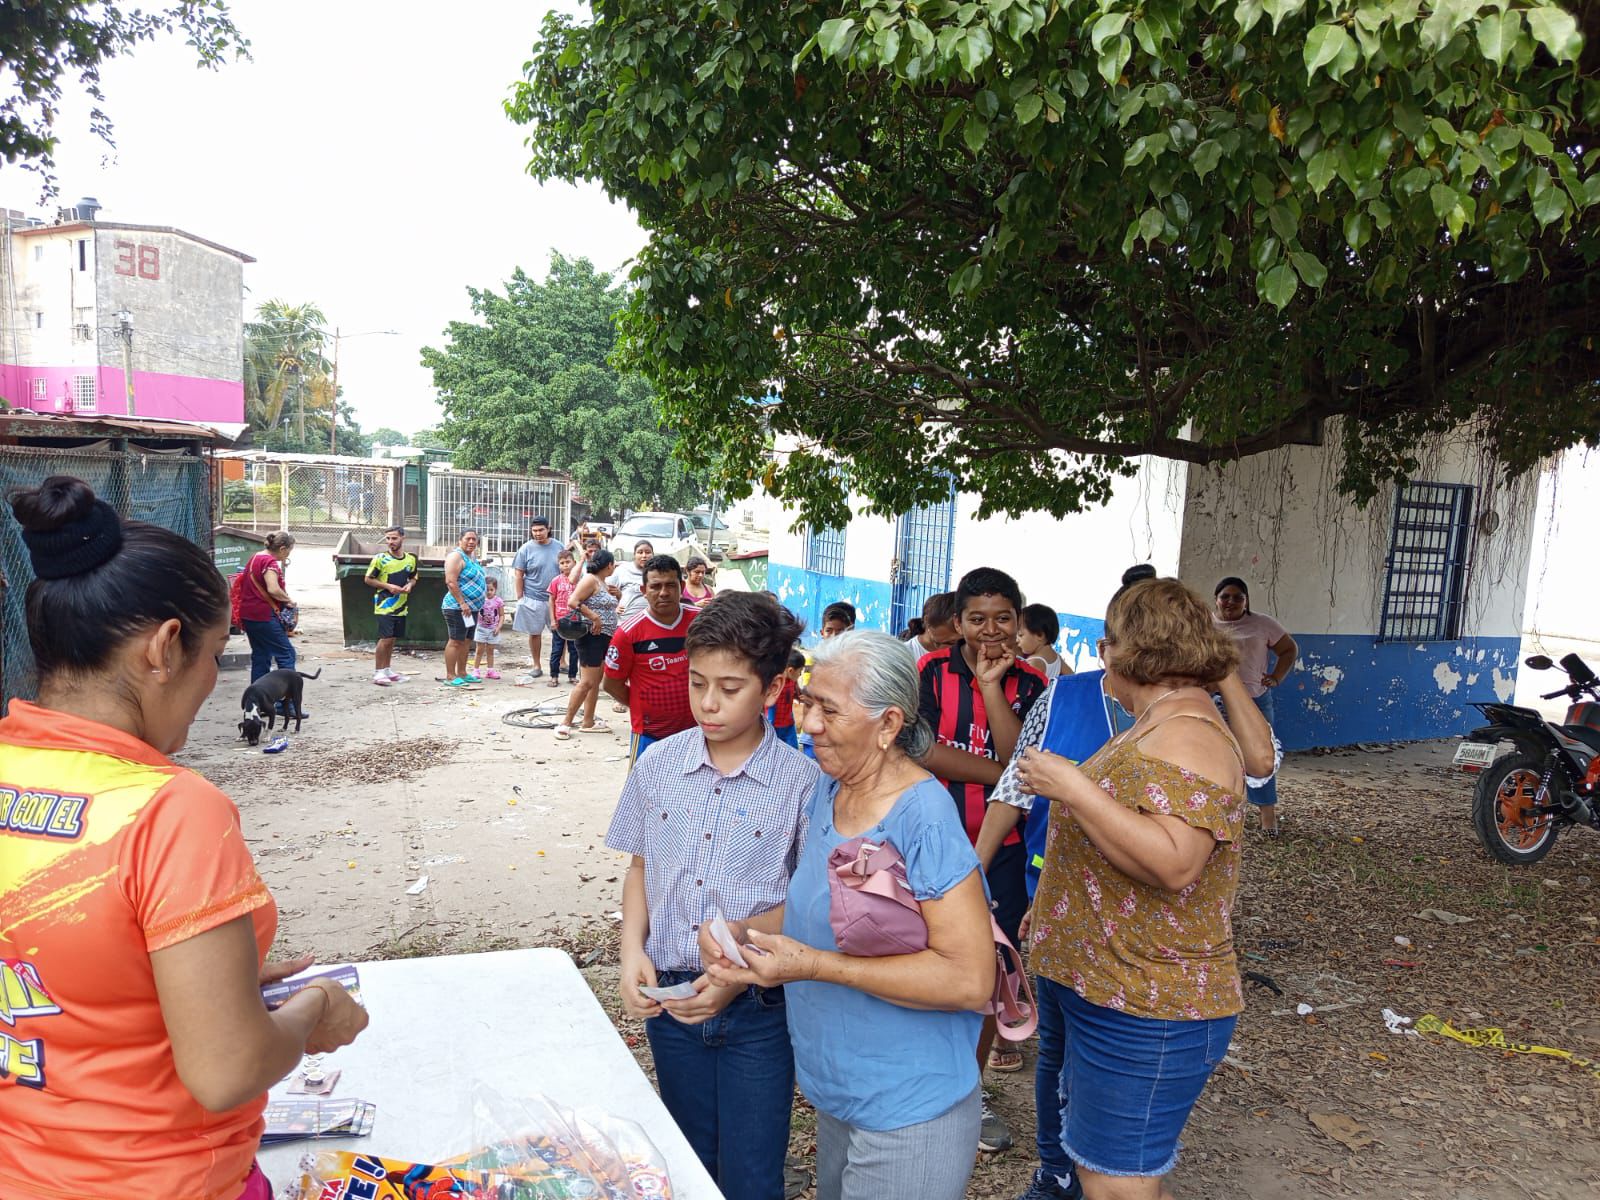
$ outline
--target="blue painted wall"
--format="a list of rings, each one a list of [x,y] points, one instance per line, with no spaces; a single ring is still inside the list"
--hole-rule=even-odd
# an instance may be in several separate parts
[[[767,587],[806,624],[806,643],[814,641],[821,624],[821,614],[828,604],[842,600],[854,604],[858,612],[858,627],[896,633],[888,629],[891,605],[891,589],[889,583],[844,576],[825,575],[769,560]]]
[[[1520,639],[1512,637],[1481,637],[1441,643],[1376,643],[1371,635],[1295,635],[1301,653],[1295,670],[1277,691],[1277,733],[1287,749],[1455,736],[1483,722],[1471,702],[1510,701],[1515,685]]]
[[[1370,742],[1388,742],[1456,736],[1481,722],[1472,701],[1510,701],[1515,682],[1520,642],[1513,637],[1480,637],[1448,643],[1377,643],[1371,635],[1295,635],[1301,654],[1295,670],[1276,692],[1276,731],[1287,750]],[[892,591],[888,583],[845,576],[828,576],[784,564],[769,563],[768,587],[807,624],[807,642],[813,640],[826,604],[845,599],[857,605],[861,627],[888,631]],[[1096,645],[1104,630],[1103,618],[1060,612],[1061,633],[1056,648],[1078,669],[1092,668]]]

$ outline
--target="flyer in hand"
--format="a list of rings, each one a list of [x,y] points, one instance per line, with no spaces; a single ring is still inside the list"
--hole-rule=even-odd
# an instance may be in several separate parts
[[[265,985],[260,989],[268,1010],[276,1009],[316,979],[323,978],[330,979],[343,987],[358,1004],[363,1003],[357,969],[347,965],[299,976]]]

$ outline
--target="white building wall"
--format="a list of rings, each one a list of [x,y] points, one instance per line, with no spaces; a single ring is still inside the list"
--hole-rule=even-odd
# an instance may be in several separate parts
[[[35,230],[26,235],[11,233],[8,259],[14,270],[14,280],[5,281],[7,294],[0,298],[0,313],[4,313],[3,344],[0,348],[5,360],[20,366],[49,365],[95,366],[98,362],[95,331],[97,323],[95,248],[90,230],[54,232]],[[86,324],[89,332],[77,328]]]
[[[1600,451],[1579,447],[1557,456],[1540,476],[1536,515],[1533,523],[1523,631],[1522,655],[1541,653],[1556,659],[1576,651],[1593,667],[1600,668],[1600,605],[1596,605],[1594,589],[1600,573],[1594,541],[1595,514],[1600,513]],[[1565,681],[1558,671],[1539,672],[1523,669],[1519,675],[1515,703],[1536,708],[1557,720],[1565,712],[1565,701],[1541,701],[1538,693],[1552,691]]]

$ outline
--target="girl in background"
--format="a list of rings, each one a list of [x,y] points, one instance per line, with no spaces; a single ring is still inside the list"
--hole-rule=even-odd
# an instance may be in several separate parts
[[[486,598],[477,620],[474,631],[475,653],[473,668],[471,673],[474,678],[498,680],[502,675],[494,668],[494,658],[499,639],[504,607],[504,603],[498,594],[498,581],[491,577],[486,580]]]

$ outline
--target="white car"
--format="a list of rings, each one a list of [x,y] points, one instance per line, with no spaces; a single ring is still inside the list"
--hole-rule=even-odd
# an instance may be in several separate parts
[[[631,559],[636,543],[642,540],[650,542],[655,553],[669,555],[684,565],[694,554],[709,559],[707,549],[697,538],[692,520],[683,513],[643,512],[630,516],[619,525],[608,546],[620,563]]]

